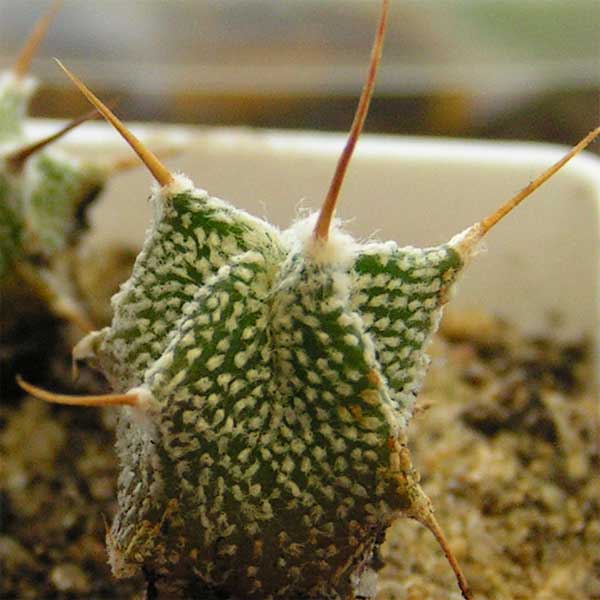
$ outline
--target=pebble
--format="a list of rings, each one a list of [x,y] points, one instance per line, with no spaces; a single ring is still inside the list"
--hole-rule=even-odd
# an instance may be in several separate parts
[[[64,563],[58,565],[53,568],[50,574],[50,579],[54,587],[59,591],[83,594],[91,592],[91,584],[87,574],[82,571],[76,564],[70,563]]]
[[[4,535],[0,535],[0,562],[3,564],[3,568],[8,571],[19,570],[26,568],[31,568],[35,567],[35,561],[30,552],[12,537]]]

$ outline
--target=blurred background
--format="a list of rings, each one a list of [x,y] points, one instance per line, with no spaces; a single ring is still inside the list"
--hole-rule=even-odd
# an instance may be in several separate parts
[[[32,68],[43,83],[33,105],[34,116],[67,117],[86,111],[87,104],[50,59],[57,55],[103,97],[118,99],[118,113],[126,119],[200,124],[335,130],[348,130],[363,81],[380,1],[376,0],[96,0],[66,0]],[[572,144],[600,121],[600,0],[394,0],[382,66],[366,131],[388,133],[489,138],[527,139]],[[47,9],[50,0],[0,0],[0,66],[9,66],[37,18]]]

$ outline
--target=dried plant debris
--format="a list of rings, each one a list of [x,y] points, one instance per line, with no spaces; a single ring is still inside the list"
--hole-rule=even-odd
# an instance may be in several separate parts
[[[591,353],[587,344],[561,344],[548,340],[527,340],[505,324],[478,314],[451,315],[432,346],[432,365],[419,401],[409,441],[417,465],[425,475],[422,484],[429,496],[436,498],[436,511],[444,524],[450,542],[468,576],[475,598],[502,600],[600,598],[600,481],[593,437],[598,407],[588,385],[591,374]],[[103,516],[110,521],[116,510],[117,461],[113,448],[114,414],[50,405],[26,398],[20,406],[0,406],[3,430],[0,434],[2,519],[0,596],[8,598],[142,598],[148,585],[142,576],[132,580],[114,580],[107,564]],[[401,519],[390,530],[380,555],[379,600],[449,600],[458,598],[451,574],[432,537],[415,523]],[[65,350],[60,360],[65,366],[71,361]],[[86,391],[97,393],[103,389],[95,386]]]

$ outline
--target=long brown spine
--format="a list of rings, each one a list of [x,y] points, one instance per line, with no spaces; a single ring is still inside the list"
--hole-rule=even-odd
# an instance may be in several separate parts
[[[49,27],[59,10],[62,4],[62,0],[55,0],[51,5],[46,14],[39,19],[18,55],[11,70],[16,78],[21,79],[27,75],[31,66],[32,61],[47,33]]]
[[[110,109],[91,92],[83,82],[72,73],[57,59],[55,59],[58,64],[72,81],[89,101],[118,132],[130,146],[143,162],[160,185],[165,186],[173,182],[173,176],[159,160],[154,153],[141,143],[139,139],[118,119]]]
[[[380,63],[389,10],[389,0],[383,0],[377,29],[372,49],[369,68],[366,80],[358,105],[346,144],[339,159],[326,197],[319,214],[314,230],[314,237],[318,240],[327,241],[331,224],[335,211],[341,188],[347,168],[365,122],[373,92],[378,68]]]

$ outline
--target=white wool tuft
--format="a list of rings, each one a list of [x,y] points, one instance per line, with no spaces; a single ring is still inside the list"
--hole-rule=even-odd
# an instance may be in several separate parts
[[[319,240],[314,237],[314,230],[318,214],[314,213],[296,222],[284,232],[284,238],[294,251],[301,251],[307,259],[324,266],[329,265],[344,269],[349,268],[355,259],[358,251],[358,245],[352,236],[342,231],[339,226],[339,221],[333,221],[328,240]]]
[[[152,192],[153,199],[161,199],[164,201],[175,195],[185,192],[193,191],[195,187],[192,181],[186,176],[180,173],[173,174],[173,181],[164,186],[159,186],[158,182],[154,182]]]
[[[91,332],[80,340],[74,347],[72,351],[72,359],[77,362],[87,360],[96,357],[96,347],[98,342],[109,329],[108,326],[102,330]]]
[[[181,173],[173,174],[173,181],[164,186],[160,186],[156,181],[153,184],[151,192],[150,202],[154,210],[153,221],[149,230],[146,235],[149,236],[155,227],[162,219],[165,205],[175,196],[186,192],[192,195],[198,195],[201,197],[207,197],[207,193],[203,190],[196,189],[191,179]]]
[[[35,78],[28,75],[22,76],[17,76],[10,70],[0,74],[0,88],[9,87],[24,95],[28,95],[32,94],[37,86],[37,81]]]
[[[136,387],[129,390],[125,395],[130,395],[137,396],[139,400],[137,407],[147,413],[155,412],[159,412],[159,405],[155,399],[153,394],[146,388],[142,387]]]
[[[154,438],[156,430],[152,416],[156,414],[160,411],[160,407],[153,394],[147,388],[141,387],[136,387],[129,390],[125,395],[133,395],[138,397],[138,404],[135,406],[127,406],[123,408],[131,422],[136,424],[141,427],[150,438]]]
[[[459,254],[465,265],[474,257],[485,250],[485,246],[482,240],[483,233],[480,223],[476,223],[452,237],[448,244],[451,247]]]

